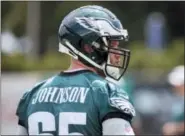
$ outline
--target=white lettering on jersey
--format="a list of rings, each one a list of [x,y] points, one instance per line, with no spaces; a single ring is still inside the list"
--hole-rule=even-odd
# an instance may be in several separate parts
[[[39,90],[33,100],[32,99],[32,104],[41,103],[45,103],[49,102],[54,103],[63,103],[67,102],[84,103],[89,90],[89,88],[81,87],[71,87],[61,88],[53,87],[49,87],[47,88],[46,88]]]

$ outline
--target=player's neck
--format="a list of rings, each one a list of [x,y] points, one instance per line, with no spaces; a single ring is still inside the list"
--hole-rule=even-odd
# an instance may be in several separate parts
[[[80,62],[80,61],[72,59],[71,65],[69,69],[66,71],[74,71],[78,70],[87,69],[92,71],[96,73],[97,73],[95,69],[87,66]]]

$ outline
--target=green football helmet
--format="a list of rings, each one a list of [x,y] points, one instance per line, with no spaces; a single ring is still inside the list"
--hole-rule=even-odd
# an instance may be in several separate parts
[[[128,66],[130,58],[130,51],[124,48],[124,46],[128,41],[128,34],[127,30],[123,28],[121,23],[117,17],[110,11],[100,6],[92,5],[88,6],[84,6],[74,10],[67,15],[63,20],[60,25],[58,33],[59,37],[59,51],[63,53],[67,53],[74,58],[77,59],[87,66],[90,66],[102,71],[105,75],[115,80],[119,80],[125,72]]]

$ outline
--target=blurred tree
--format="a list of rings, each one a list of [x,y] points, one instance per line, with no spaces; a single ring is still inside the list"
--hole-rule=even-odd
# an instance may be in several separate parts
[[[2,31],[6,29],[8,29],[14,32],[17,36],[21,36],[25,33],[26,17],[26,8],[27,2],[19,1],[20,2],[15,2],[11,1],[7,2],[3,1],[1,7],[2,5]]]
[[[40,42],[40,2],[34,1],[28,1],[27,4],[27,15],[26,28],[26,32],[27,36],[31,39],[32,43],[31,52],[28,53],[28,56],[30,59],[35,58],[33,59],[38,59],[38,54]]]

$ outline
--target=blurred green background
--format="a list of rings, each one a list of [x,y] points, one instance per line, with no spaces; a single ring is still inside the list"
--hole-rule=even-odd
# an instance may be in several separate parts
[[[58,43],[57,34],[60,23],[65,15],[75,8],[85,5],[93,5],[95,4],[103,6],[115,13],[122,22],[124,27],[129,31],[130,41],[129,48],[132,54],[129,67],[131,68],[140,70],[144,68],[161,68],[165,70],[170,70],[174,65],[184,64],[184,21],[182,16],[184,15],[184,2],[136,2],[117,1],[113,2],[109,1],[105,2],[98,1],[89,2],[91,1],[75,2],[52,1],[46,2],[27,2],[22,1],[18,2],[10,1],[2,1],[2,32],[11,32],[16,39],[30,38],[32,45],[28,51],[13,51],[11,53],[3,52],[4,47],[1,52],[2,56],[1,69],[2,71],[21,71],[44,70],[63,70],[69,67],[70,62],[70,58],[63,54],[58,53]],[[151,49],[146,45],[145,26],[148,15],[153,12],[158,12],[164,15],[165,21],[165,43],[161,50]],[[26,45],[22,44],[23,50]],[[2,44],[3,47],[8,45]]]

